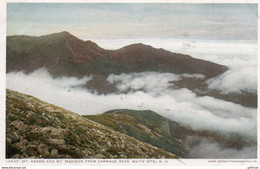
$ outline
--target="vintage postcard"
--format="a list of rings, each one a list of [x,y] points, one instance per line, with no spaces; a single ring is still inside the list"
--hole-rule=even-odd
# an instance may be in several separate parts
[[[190,1],[31,1],[9,1],[1,3],[1,119],[1,141],[0,168],[7,169],[14,167],[43,166],[112,166],[116,165],[125,166],[205,166],[245,168],[258,168],[258,92],[258,23],[259,17],[257,1],[216,2],[204,1],[195,3]]]

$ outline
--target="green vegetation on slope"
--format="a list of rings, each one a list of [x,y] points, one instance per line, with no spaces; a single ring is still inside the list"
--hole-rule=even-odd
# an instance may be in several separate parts
[[[97,122],[118,131],[129,135],[145,142],[164,149],[177,155],[183,157],[187,157],[187,151],[182,143],[172,136],[169,132],[169,127],[167,122],[165,118],[152,111],[147,110],[141,111],[129,110],[123,109],[125,110],[115,110],[114,112],[106,113],[98,115],[91,115],[83,116],[89,119]]]
[[[61,108],[44,102],[36,98],[10,90],[7,90],[6,105],[6,158],[177,158],[179,157],[164,150],[138,140],[125,134],[116,131],[87,119],[81,116]]]

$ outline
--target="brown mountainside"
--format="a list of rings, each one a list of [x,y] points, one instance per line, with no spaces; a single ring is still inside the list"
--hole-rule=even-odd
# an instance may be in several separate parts
[[[7,37],[7,72],[24,70],[24,71],[29,72],[45,66],[53,76],[82,76],[88,74],[92,74],[107,75],[111,73],[117,74],[124,73],[150,71],[180,73],[198,73],[203,74],[207,77],[212,77],[220,74],[226,71],[227,67],[210,62],[192,58],[191,56],[174,53],[161,49],[157,49],[147,45],[141,44],[135,44],[127,46],[117,50],[106,50],[101,48],[96,44],[90,41],[84,41],[77,38],[67,32],[62,32],[38,37],[26,36],[13,36]]]

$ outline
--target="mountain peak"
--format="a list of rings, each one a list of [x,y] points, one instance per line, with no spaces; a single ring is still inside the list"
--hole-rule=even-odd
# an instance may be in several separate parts
[[[58,39],[62,38],[66,39],[69,38],[78,39],[78,38],[66,31],[61,31],[63,32],[54,33],[46,35],[40,36],[40,38],[51,38]]]
[[[67,31],[63,31],[61,32],[57,33],[59,34],[67,34],[72,35]]]
[[[61,31],[63,32],[59,32],[50,34],[51,35],[58,35],[69,36],[73,36],[73,35],[66,31]]]
[[[123,47],[120,49],[139,49],[137,48],[147,49],[154,48],[152,46],[141,43],[133,43],[135,44],[131,44]]]

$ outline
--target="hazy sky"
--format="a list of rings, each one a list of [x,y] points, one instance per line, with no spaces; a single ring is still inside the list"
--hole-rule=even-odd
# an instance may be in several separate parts
[[[7,3],[7,35],[18,35],[23,34],[36,36],[63,31],[68,31],[72,34],[78,37],[92,39],[99,38],[103,39],[108,38],[189,38],[198,39],[247,39],[251,40],[257,39],[257,13],[258,9],[256,4],[169,4],[140,4],[92,3],[78,4],[50,3]]]

